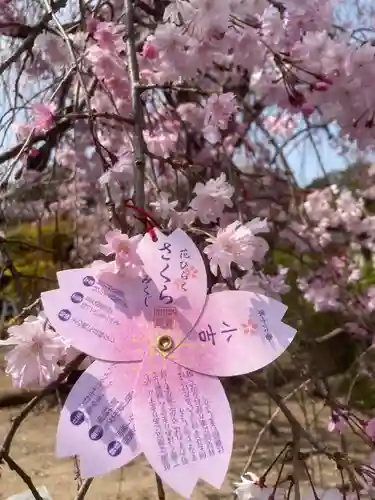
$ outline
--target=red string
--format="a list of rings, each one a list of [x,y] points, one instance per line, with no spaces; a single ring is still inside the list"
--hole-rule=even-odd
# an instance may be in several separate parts
[[[130,200],[125,202],[125,207],[132,209],[139,213],[142,216],[133,215],[136,219],[141,221],[146,225],[146,230],[149,234],[154,242],[158,241],[157,234],[156,236],[155,227],[160,228],[160,226],[155,220],[151,214],[145,210],[132,204]]]

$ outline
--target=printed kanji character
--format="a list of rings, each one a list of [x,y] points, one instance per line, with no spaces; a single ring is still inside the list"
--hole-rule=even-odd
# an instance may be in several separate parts
[[[187,250],[188,249],[182,249],[180,252],[180,259],[190,259],[190,256]]]
[[[215,340],[216,332],[213,331],[211,326],[209,323],[208,326],[207,330],[203,330],[198,333],[199,337],[199,339],[203,342],[211,342],[215,347],[216,343]]]
[[[225,322],[223,322],[223,326],[227,328],[221,330],[221,333],[227,334],[233,332],[237,331],[237,328],[230,328],[230,325]],[[227,342],[229,342],[232,336],[233,335],[230,335],[226,338]]]

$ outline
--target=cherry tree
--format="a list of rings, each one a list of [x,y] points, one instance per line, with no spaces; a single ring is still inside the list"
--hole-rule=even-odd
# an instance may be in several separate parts
[[[359,378],[373,380],[372,354],[375,301],[375,278],[372,254],[375,245],[374,168],[366,168],[357,187],[330,185],[321,189],[304,190],[298,185],[286,153],[289,145],[307,141],[324,169],[319,150],[323,139],[341,154],[356,157],[372,152],[375,98],[371,83],[375,75],[372,6],[367,3],[312,0],[173,0],[54,1],[0,0],[2,103],[1,132],[1,254],[20,309],[8,325],[4,346],[7,373],[17,388],[40,387],[40,393],[30,401],[13,423],[0,450],[0,459],[25,480],[36,499],[41,499],[31,479],[12,458],[11,443],[26,415],[76,369],[89,366],[92,361],[61,337],[41,311],[40,291],[56,288],[55,271],[84,267],[102,269],[112,265],[115,273],[138,273],[142,263],[137,250],[144,234],[169,233],[179,228],[189,235],[204,256],[210,294],[236,290],[263,294],[289,305],[290,324],[299,331],[289,351],[289,361],[299,373],[288,396],[267,384],[262,371],[244,376],[243,380],[266,394],[288,421],[290,432],[286,443],[266,471],[249,472],[257,442],[235,490],[239,499],[294,496],[299,500],[303,486],[302,469],[309,480],[302,496],[373,497],[374,472],[371,455],[375,434],[371,411],[353,405],[350,397]],[[12,256],[19,242],[14,234],[20,224],[36,228],[39,239],[31,244],[44,252],[41,235],[47,226],[60,236],[53,272],[46,274],[39,285],[25,292],[25,280],[38,279],[22,274]],[[312,431],[306,429],[288,407],[286,399],[304,390],[330,408],[329,430],[337,436],[337,448],[330,448]],[[320,347],[340,339],[353,354],[348,372],[354,380],[346,397],[331,376],[335,370],[319,359]],[[309,461],[315,453],[327,457],[337,469],[339,487],[316,486],[309,472]],[[348,434],[357,434],[369,449],[363,463],[352,457],[343,443]],[[88,481],[82,483],[79,498],[85,497]],[[61,238],[70,242],[61,255]],[[163,491],[161,479],[157,476],[159,497]]]

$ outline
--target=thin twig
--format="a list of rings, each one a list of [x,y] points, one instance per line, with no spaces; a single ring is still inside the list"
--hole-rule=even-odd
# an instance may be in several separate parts
[[[84,481],[77,494],[74,499],[75,500],[83,500],[87,493],[93,481],[93,479],[91,478]]]
[[[157,487],[158,500],[165,500],[166,497],[163,483],[160,477],[156,472],[155,475]]]
[[[11,470],[15,471],[17,474],[24,482],[27,485],[33,496],[36,500],[43,500],[43,499],[37,490],[31,478],[9,455],[7,455],[3,457],[3,459],[7,464]]]
[[[263,436],[267,430],[272,424],[281,411],[280,407],[277,407],[264,426],[259,433],[250,453],[249,457],[245,466],[243,470],[242,475],[246,473],[251,465],[252,462],[261,440]],[[299,391],[308,385],[311,381],[311,379],[308,379],[295,388],[287,396],[283,398],[283,402],[287,402],[290,399]]]

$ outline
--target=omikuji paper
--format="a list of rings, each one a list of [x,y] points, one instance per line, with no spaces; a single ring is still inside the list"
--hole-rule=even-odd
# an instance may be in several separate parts
[[[59,334],[75,347],[96,359],[74,386],[62,411],[57,434],[57,455],[64,457],[78,454],[83,477],[93,477],[123,466],[142,452],[160,477],[177,492],[186,497],[190,497],[199,477],[219,489],[227,472],[233,445],[233,423],[229,405],[219,377],[243,374],[263,368],[281,355],[293,340],[296,331],[282,322],[286,307],[282,303],[258,293],[243,291],[225,291],[207,295],[207,279],[205,266],[199,250],[186,233],[179,229],[167,236],[156,230],[157,242],[148,234],[140,241],[138,252],[143,264],[143,272],[137,276],[126,277],[116,272],[110,263],[102,268],[75,269],[58,273],[59,290],[42,293],[43,305],[50,322]]]

